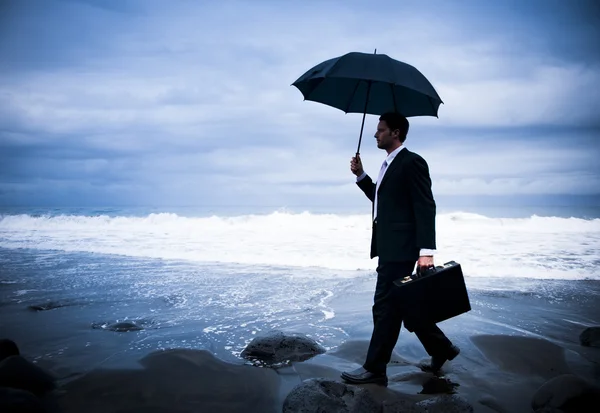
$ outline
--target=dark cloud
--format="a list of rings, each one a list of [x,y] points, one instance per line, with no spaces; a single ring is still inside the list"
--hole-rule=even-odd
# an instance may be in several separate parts
[[[451,2],[439,3],[435,13],[444,14],[464,23],[462,27],[465,36],[478,35],[480,39],[489,39],[500,42],[500,49],[507,58],[518,57],[542,59],[551,62],[566,61],[572,63],[581,63],[597,65],[600,61],[600,22],[600,6],[596,0],[575,0],[571,1],[553,0],[522,1],[514,0],[493,3],[470,0],[458,4]],[[520,66],[516,65],[514,73],[518,74]]]
[[[148,0],[143,2],[127,0],[59,0],[57,1],[68,3],[77,3],[90,6],[96,8],[113,12],[130,14],[135,13],[139,13],[143,11],[143,7],[144,3],[149,4],[152,0]]]
[[[25,72],[38,72],[42,70],[55,70],[67,67],[79,66],[92,59],[100,59],[108,54],[112,48],[110,38],[123,27],[120,21],[110,14],[92,8],[60,1],[20,1],[8,0],[0,18],[0,72],[4,75],[21,75]]]
[[[318,61],[352,50],[377,49],[423,68],[445,100],[438,119],[413,119],[408,145],[428,158],[439,194],[491,194],[598,193],[600,173],[596,159],[600,149],[598,54],[598,28],[592,2],[436,2],[435,7],[423,8],[420,2],[366,6],[353,1],[335,4],[319,2],[320,14],[314,14],[315,1],[284,6],[270,2],[180,2],[66,0],[51,2],[5,2],[0,23],[0,163],[0,205],[13,202],[116,203],[268,203],[279,205],[307,201],[342,204],[357,190],[347,165],[355,150],[362,117],[304,101],[290,83]],[[360,153],[371,174],[378,169],[382,156],[372,138],[378,118],[369,116]],[[396,19],[398,25],[371,25],[384,16]]]

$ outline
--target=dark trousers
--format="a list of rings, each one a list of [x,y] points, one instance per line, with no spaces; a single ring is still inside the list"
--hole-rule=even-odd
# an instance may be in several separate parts
[[[386,367],[390,360],[393,349],[397,342],[404,316],[400,303],[400,298],[398,294],[398,289],[393,282],[411,274],[415,266],[415,262],[380,262],[377,268],[378,277],[374,297],[374,304],[372,308],[374,326],[366,360],[363,366],[366,370],[376,373],[386,373]],[[416,328],[414,332],[430,356],[443,356],[450,350],[451,342],[434,323],[425,323]]]

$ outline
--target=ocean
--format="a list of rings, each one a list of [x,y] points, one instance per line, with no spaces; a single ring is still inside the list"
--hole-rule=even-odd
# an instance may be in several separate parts
[[[175,347],[208,349],[226,361],[240,362],[239,353],[259,333],[274,329],[303,332],[331,350],[352,337],[368,338],[372,329],[370,310],[377,261],[369,259],[370,219],[368,211],[337,212],[318,210],[253,208],[110,208],[2,208],[0,214],[0,335],[15,340],[28,356],[45,365],[57,364],[66,375],[89,368],[128,364],[151,351]],[[590,300],[569,297],[570,288],[577,283],[578,297],[582,297],[580,284],[600,281],[600,210],[592,208],[533,208],[492,208],[476,210],[442,209],[437,214],[438,264],[453,260],[461,264],[472,299],[487,308],[494,293],[523,294],[589,308]],[[110,331],[109,326],[122,321],[133,321],[141,330],[122,333]],[[446,329],[459,331],[462,324],[449,320]]]
[[[4,259],[17,249],[44,252],[102,254],[118,259],[126,257],[167,261],[179,260],[200,265],[236,265],[278,267],[290,267],[293,271],[324,270],[351,271],[344,276],[353,277],[353,271],[372,271],[376,263],[368,257],[370,233],[370,216],[366,211],[341,213],[258,209],[249,213],[232,208],[213,209],[175,208],[161,210],[144,208],[60,208],[54,209],[0,208],[0,246]],[[454,260],[461,263],[468,277],[504,277],[558,279],[600,279],[600,208],[556,208],[549,214],[542,209],[527,214],[526,208],[486,208],[483,213],[460,211],[441,211],[437,217],[438,263]]]

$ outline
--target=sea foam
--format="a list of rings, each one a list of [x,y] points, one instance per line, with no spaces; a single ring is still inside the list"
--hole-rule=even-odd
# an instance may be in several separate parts
[[[318,267],[336,270],[373,270],[377,263],[369,258],[371,226],[369,215],[350,215],[275,212],[261,215],[186,217],[171,213],[160,213],[143,216],[104,216],[60,215],[56,216],[0,215],[0,247],[11,249],[19,248],[116,254],[137,257],[274,266]],[[456,212],[437,215],[437,264],[453,260],[462,264],[466,277],[515,277],[557,279],[600,279],[600,219],[588,219],[532,216],[528,218],[493,218],[471,213]]]

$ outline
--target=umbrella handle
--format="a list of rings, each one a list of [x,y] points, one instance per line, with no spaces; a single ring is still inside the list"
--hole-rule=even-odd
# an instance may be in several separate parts
[[[364,127],[365,120],[368,104],[371,86],[372,81],[368,81],[367,92],[367,93],[364,110],[361,127],[358,145],[356,155],[358,156],[360,152],[360,146],[361,144]]]

